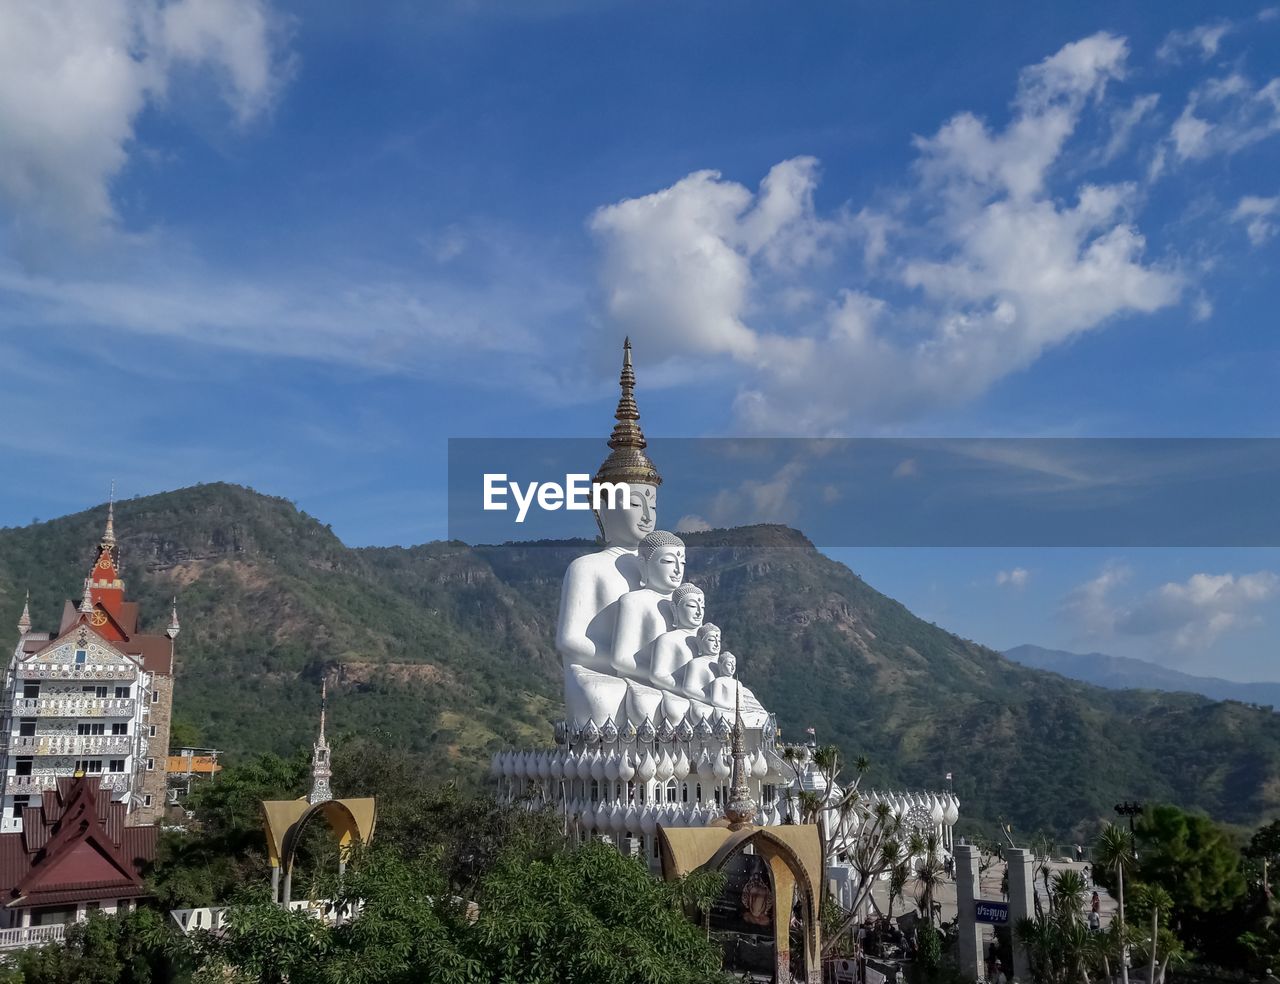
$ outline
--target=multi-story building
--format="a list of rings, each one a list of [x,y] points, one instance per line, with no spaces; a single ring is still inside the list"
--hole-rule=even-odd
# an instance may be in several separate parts
[[[7,671],[0,707],[0,833],[22,830],[24,808],[39,804],[42,792],[55,790],[58,777],[99,776],[101,787],[125,805],[128,824],[156,823],[165,809],[165,770],[169,739],[175,640],[180,630],[175,605],[164,635],[139,633],[139,605],[127,600],[119,570],[112,504],[94,564],[78,604],[66,601],[57,633],[33,631],[27,604],[18,623],[19,639]]]

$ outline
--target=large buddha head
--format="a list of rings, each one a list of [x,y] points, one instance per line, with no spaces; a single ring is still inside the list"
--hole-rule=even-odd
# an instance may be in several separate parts
[[[722,634],[720,629],[715,623],[703,623],[696,633],[696,640],[699,656],[720,656]]]
[[[638,555],[641,565],[643,586],[663,594],[670,594],[683,583],[685,563],[685,544],[681,538],[667,531],[656,531],[645,536],[638,546]]]
[[[593,478],[596,483],[626,483],[630,488],[629,500],[618,508],[602,508],[596,512],[597,523],[607,545],[634,550],[642,539],[656,529],[657,488],[663,480],[646,453],[647,442],[639,424],[639,412],[634,396],[635,377],[631,361],[631,346],[628,338],[624,343],[623,367],[620,376],[621,395],[615,414],[616,423],[608,442],[610,453]]]
[[[688,630],[696,630],[702,625],[705,613],[705,597],[703,591],[696,585],[689,583],[683,583],[672,593],[671,600],[676,627]]]
[[[657,486],[648,484],[630,484],[629,500],[617,508],[609,508],[607,504],[595,513],[603,537],[607,545],[632,550],[637,548],[641,540],[656,529],[656,512]]]

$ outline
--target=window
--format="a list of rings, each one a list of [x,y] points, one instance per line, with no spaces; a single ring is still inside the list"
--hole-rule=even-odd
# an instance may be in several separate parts
[[[146,761],[146,770],[150,771],[154,770],[155,764],[155,758],[148,758]]]
[[[77,724],[77,734],[80,736],[100,736],[105,734],[105,724],[100,722],[98,723],[81,723]]]
[[[159,692],[155,690],[151,691],[150,699],[152,703],[157,703],[159,700]]]
[[[12,817],[16,819],[21,819],[23,811],[29,803],[30,796],[25,795],[21,795],[13,797],[12,812]]]
[[[128,734],[128,722],[114,722],[111,726],[111,734],[117,736],[123,736]]]
[[[125,759],[111,759],[108,764],[108,769],[110,773],[123,773],[125,770]]]
[[[23,696],[26,700],[40,697],[40,681],[24,681],[23,686]]]
[[[107,698],[107,688],[105,685],[101,686],[87,685],[82,687],[82,691],[83,695],[88,697]]]
[[[26,737],[36,736],[36,719],[20,719],[19,726],[19,735]]]
[[[88,759],[86,760],[76,760],[75,765],[75,772],[86,774],[102,774],[102,760],[96,759]]]
[[[83,649],[77,649],[75,653],[75,663],[78,665],[84,665],[87,661],[87,651]]]
[[[15,760],[15,775],[20,776],[32,776],[33,758],[29,757],[20,757]]]
[[[144,796],[144,806],[149,808],[152,804],[152,795],[148,794]]]
[[[125,685],[127,686],[117,686],[115,689],[115,697],[119,699],[128,699],[131,695],[131,686]]]
[[[149,726],[149,737],[156,737],[157,733],[157,726],[153,724]]]

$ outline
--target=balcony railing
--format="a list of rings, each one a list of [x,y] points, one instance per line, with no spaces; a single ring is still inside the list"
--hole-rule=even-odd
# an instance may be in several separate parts
[[[20,949],[33,946],[39,946],[64,940],[66,927],[63,923],[49,925],[0,929],[0,951]]]
[[[115,680],[132,680],[137,676],[138,670],[124,665],[79,664],[67,663],[33,664],[28,663],[19,668],[18,679]]]
[[[8,782],[13,792],[19,794],[29,792],[33,793],[43,790],[56,788],[58,777],[71,778],[74,774],[71,769],[61,769],[56,773],[44,773],[33,775],[17,775],[8,777]],[[100,788],[108,789],[118,793],[129,790],[131,777],[130,773],[105,773],[89,773],[100,779]]]
[[[20,698],[14,701],[14,716],[38,716],[72,718],[95,717],[134,717],[136,698],[103,698],[69,695],[28,698]]]
[[[133,737],[126,735],[38,735],[11,737],[9,747],[14,755],[48,755],[69,756],[92,755],[128,755],[133,749]]]

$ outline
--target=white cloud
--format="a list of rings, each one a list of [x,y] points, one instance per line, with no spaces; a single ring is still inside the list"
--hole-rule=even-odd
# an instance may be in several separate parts
[[[1157,57],[1163,60],[1176,62],[1189,52],[1206,61],[1214,57],[1218,52],[1222,39],[1236,27],[1230,21],[1218,21],[1210,24],[1203,24],[1187,30],[1170,32],[1166,37],[1157,51]]]
[[[280,62],[273,48],[273,18],[262,0],[98,0],[45,0],[39,3],[7,2],[0,6],[0,132],[5,136],[0,158],[0,203],[16,233],[37,238],[49,231],[81,237],[109,228],[116,218],[110,185],[124,167],[135,142],[135,123],[146,106],[163,102],[174,71],[185,66],[212,71],[221,81],[225,100],[240,123],[255,117],[270,104],[280,80]]]
[[[1112,113],[1110,119],[1111,134],[1101,156],[1103,163],[1115,160],[1128,146],[1136,129],[1155,109],[1159,101],[1159,96],[1155,94],[1147,94],[1137,97],[1127,106]]]
[[[1280,196],[1273,197],[1243,196],[1230,216],[1234,221],[1244,224],[1246,233],[1253,246],[1260,246],[1272,237],[1276,230],[1273,218],[1280,209]]]
[[[1280,76],[1256,87],[1240,73],[1233,73],[1224,77],[1210,80],[1193,90],[1183,110],[1171,128],[1168,139],[1179,162],[1202,160],[1217,155],[1232,155],[1280,132]]]
[[[1113,590],[1128,581],[1132,574],[1132,570],[1123,564],[1113,563],[1106,566],[1098,576],[1076,587],[1064,600],[1062,607],[1064,613],[1086,637],[1105,637],[1113,634],[1118,614],[1110,596]]]
[[[676,533],[705,532],[711,530],[712,526],[707,520],[696,514],[688,514],[680,518],[677,523],[675,529]]]
[[[1124,567],[1108,567],[1096,578],[1076,588],[1064,602],[1064,611],[1075,620],[1086,635],[1097,637],[1120,635],[1156,637],[1179,652],[1203,651],[1226,632],[1259,623],[1256,608],[1280,595],[1280,576],[1267,570],[1248,574],[1219,574],[1197,573],[1182,582],[1168,582],[1134,600],[1118,601],[1112,598],[1113,591],[1127,580],[1130,572]]]
[[[645,339],[646,349],[660,358],[725,358],[750,373],[734,404],[741,422],[755,431],[824,433],[842,430],[851,418],[902,419],[979,396],[998,380],[1029,365],[1052,348],[1125,313],[1150,313],[1177,302],[1183,277],[1144,261],[1145,239],[1129,218],[1137,193],[1131,185],[1080,185],[1067,195],[1049,194],[1049,178],[1083,111],[1124,74],[1128,46],[1122,38],[1100,33],[1073,43],[1021,73],[1009,124],[996,130],[969,112],[956,115],[931,136],[918,139],[914,182],[898,197],[895,215],[847,207],[828,219],[814,211],[817,162],[802,157],[776,165],[756,193],[711,171],[699,171],[661,191],[600,209],[590,223],[604,251],[600,274],[607,312],[619,327]],[[793,296],[797,284],[826,291],[826,306],[806,322],[771,299]],[[862,241],[862,271],[843,247]],[[886,260],[890,236],[901,258]],[[883,292],[860,282],[883,278]],[[847,286],[831,288],[833,269]]]
[[[1017,590],[1023,589],[1030,580],[1030,573],[1026,568],[1016,567],[1010,570],[996,572],[996,584],[1000,586],[1007,586]]]
[[[895,467],[892,473],[893,478],[901,478],[918,477],[919,473],[919,467],[915,458],[906,458],[899,462]]]

